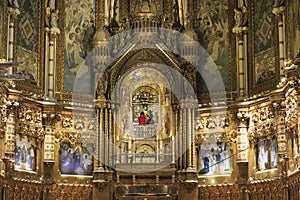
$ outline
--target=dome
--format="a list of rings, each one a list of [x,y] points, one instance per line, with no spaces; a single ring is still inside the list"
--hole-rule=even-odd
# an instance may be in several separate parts
[[[95,34],[93,38],[92,45],[95,46],[99,45],[104,41],[106,40],[111,36],[109,32],[103,27],[99,29],[98,29]]]
[[[198,37],[196,33],[193,29],[187,29],[182,33],[185,35],[191,38],[196,41],[198,40]]]

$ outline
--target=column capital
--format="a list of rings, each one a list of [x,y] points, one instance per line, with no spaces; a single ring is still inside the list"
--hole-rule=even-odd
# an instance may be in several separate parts
[[[282,6],[278,7],[273,7],[272,12],[272,13],[278,17],[282,16],[282,14],[283,14],[285,10],[285,6]]]
[[[8,7],[8,11],[11,17],[12,16],[14,18],[16,18],[20,13],[20,12],[19,8]]]
[[[250,117],[250,114],[248,112],[244,111],[239,111],[239,113],[238,111],[236,115],[238,122],[245,124],[243,123],[247,123],[247,121]]]
[[[95,101],[95,107],[98,108],[104,108],[102,109],[106,108],[110,108],[110,106],[111,106],[109,101],[108,101],[103,97],[104,98],[99,98],[96,100]]]
[[[232,30],[232,32],[239,36],[242,36],[244,32],[245,34],[248,30],[248,27],[246,26],[242,26],[244,27],[234,27]]]
[[[50,28],[49,31],[52,37],[56,37],[56,35],[60,34],[60,29],[59,29],[55,27],[56,28]]]

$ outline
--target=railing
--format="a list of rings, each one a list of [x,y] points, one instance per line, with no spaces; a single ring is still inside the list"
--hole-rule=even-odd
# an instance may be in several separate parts
[[[155,139],[157,134],[158,128],[157,129],[157,124],[147,124],[145,125],[136,125],[132,126],[134,127],[134,138],[137,139],[151,139],[151,138]]]

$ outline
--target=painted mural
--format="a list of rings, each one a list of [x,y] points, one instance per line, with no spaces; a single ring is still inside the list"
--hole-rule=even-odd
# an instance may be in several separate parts
[[[268,138],[264,138],[258,141],[256,148],[257,158],[257,170],[260,171],[266,170],[269,169],[277,168],[277,142],[275,137],[273,137],[270,141]]]
[[[36,168],[36,140],[33,138],[28,138],[27,136],[21,137],[20,136],[18,133],[16,136],[16,143],[14,151],[15,161],[15,169],[19,169],[23,170],[34,171]]]
[[[198,32],[200,33],[200,43],[203,47],[208,53],[211,57],[217,66],[218,70],[219,70],[224,82],[225,88],[229,87],[229,40],[228,36],[229,32],[228,13],[228,0],[204,0],[200,2],[199,9],[198,17],[200,24]],[[208,65],[204,65],[205,74],[206,73],[210,74],[213,78],[216,73],[218,72],[214,69]]]
[[[38,50],[38,33],[39,11],[38,13],[39,8],[38,1],[34,0],[30,0],[26,1],[19,1],[21,15],[18,16],[18,27],[17,48],[17,60],[24,63],[18,67],[18,72],[26,75],[30,77],[32,83],[36,83],[37,77],[37,73],[38,69],[37,68],[38,58],[37,54]]]
[[[272,12],[273,6],[273,1],[259,1],[255,3],[254,11],[255,9],[254,24],[254,37],[255,45],[254,43],[255,59],[255,82],[258,84],[268,81],[275,77],[275,64],[274,41],[274,33],[275,17]]]
[[[95,4],[94,0],[87,0],[83,1],[79,0],[65,0],[66,7],[65,12],[67,13],[65,21],[65,42],[64,59],[64,91],[73,91],[73,87],[75,78],[86,78],[89,71],[87,64],[83,66],[79,72],[79,70],[83,63],[88,53],[91,49],[90,45],[94,32],[95,14],[94,16],[95,8]],[[77,92],[83,91],[87,88],[76,88]],[[81,85],[84,87],[84,84]]]
[[[74,145],[68,142],[62,142],[60,148],[60,152],[59,150],[60,155],[59,159],[60,163],[59,167],[62,174],[86,175],[92,175],[93,167],[93,157],[95,149],[94,144],[87,144],[84,146],[81,144],[74,144]]]
[[[232,148],[230,144],[231,143],[223,142],[213,142],[211,143],[204,143],[200,146],[200,150],[198,152],[198,169],[200,174],[205,175],[217,175],[230,174],[232,171]]]

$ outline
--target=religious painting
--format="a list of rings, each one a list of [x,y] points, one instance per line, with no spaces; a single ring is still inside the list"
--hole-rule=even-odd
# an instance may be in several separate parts
[[[80,144],[72,144],[69,142],[62,142],[60,147],[59,156],[59,168],[62,174],[81,175],[92,175],[93,169],[93,161],[95,148],[94,144],[88,144],[84,145]]]
[[[216,81],[215,77],[217,73],[220,73],[222,77],[224,85],[226,89],[229,87],[229,48],[229,35],[228,10],[228,0],[206,0],[199,2],[199,9],[197,18],[199,19],[199,27],[197,31],[200,35],[200,42],[201,46],[205,49],[217,67],[215,68],[210,65],[209,59],[207,59],[203,67],[203,73],[206,73],[210,79],[211,82]],[[214,84],[216,84],[216,88],[219,88],[218,81]],[[201,87],[202,89],[206,87]]]
[[[221,175],[230,174],[232,171],[232,148],[229,142],[214,142],[210,143],[205,143],[201,144],[198,150],[198,166],[199,174],[206,175]]]
[[[268,137],[264,138],[258,139],[258,142],[256,146],[256,150],[257,170],[260,171],[277,168],[277,141],[275,136],[274,136],[271,138]]]
[[[90,46],[95,30],[95,4],[94,0],[88,0],[84,1],[78,0],[66,0],[65,3],[66,7],[64,12],[69,14],[65,17],[65,37],[64,62],[64,91],[73,91],[73,87],[75,79],[82,78],[87,81],[86,83],[90,80],[88,75],[89,71],[89,68],[86,63],[84,63],[86,57],[91,50],[91,46]],[[88,84],[79,84],[80,85],[76,85],[76,92],[80,92],[84,93]]]
[[[30,138],[26,136],[22,136],[22,138],[18,133],[16,136],[16,143],[14,151],[15,165],[15,169],[23,170],[34,171],[36,170],[36,139],[34,138]]]
[[[16,37],[17,45],[17,61],[23,62],[23,64],[19,65],[17,73],[23,74],[29,77],[29,81],[33,84],[36,84],[37,80],[38,64],[38,55],[39,41],[38,37],[39,23],[39,2],[35,0],[31,0],[27,1],[19,1],[20,6],[20,10],[21,14],[18,16],[17,33],[18,37]]]
[[[254,5],[254,9],[255,13],[254,18],[254,42],[255,64],[255,78],[254,83],[259,84],[272,80],[275,76],[275,51],[274,53],[275,46],[274,42],[275,32],[275,26],[276,26],[274,13],[272,13],[273,5],[273,1],[257,1]]]

